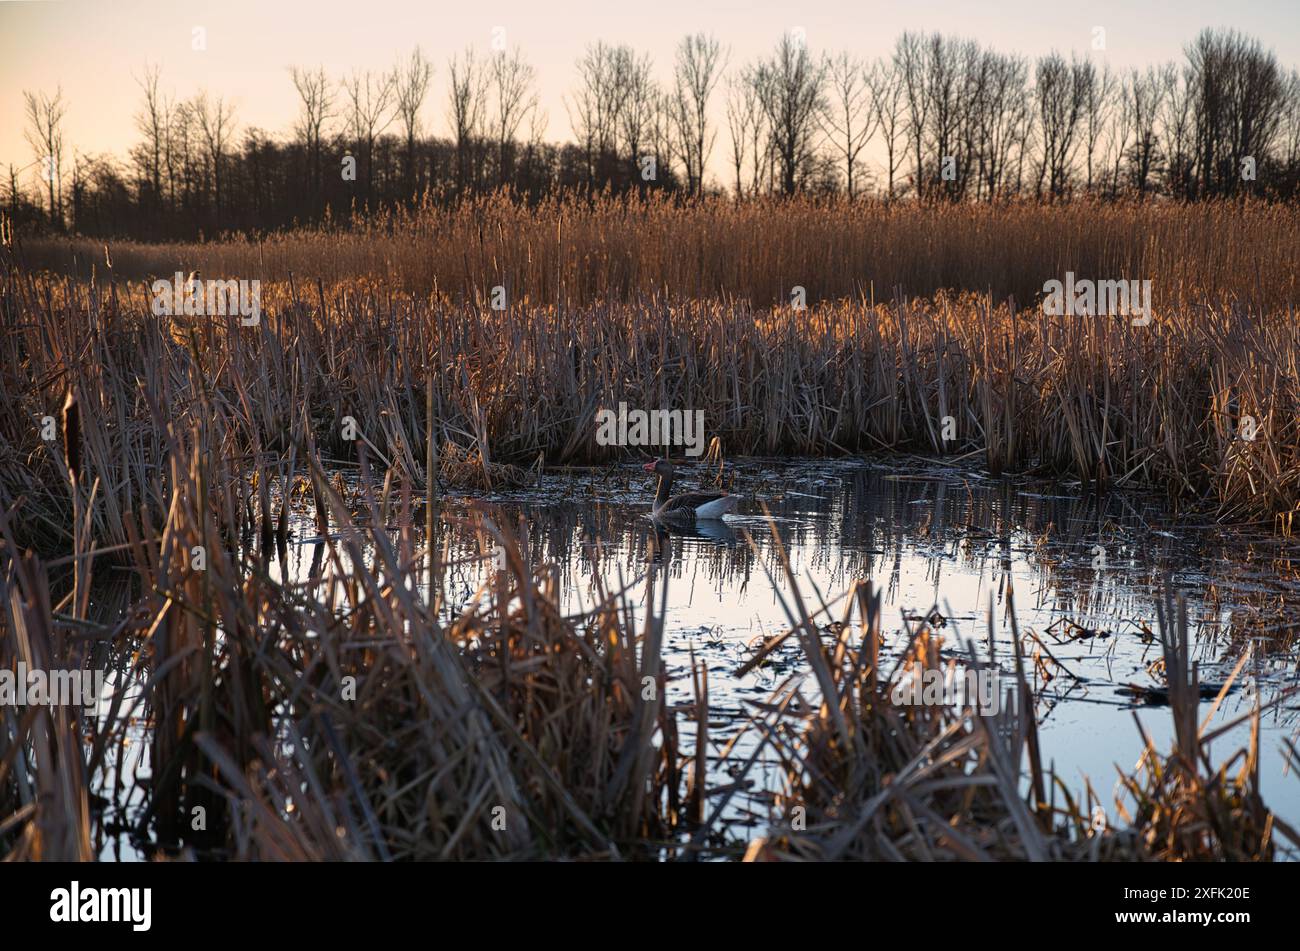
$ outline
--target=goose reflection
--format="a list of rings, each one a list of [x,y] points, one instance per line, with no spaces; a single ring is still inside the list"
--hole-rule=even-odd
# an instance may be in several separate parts
[[[726,522],[719,520],[707,520],[690,523],[673,524],[655,520],[650,522],[648,526],[653,534],[649,539],[650,561],[656,564],[671,563],[675,546],[680,548],[685,543],[679,539],[703,539],[720,546],[735,547],[739,540],[737,534]]]

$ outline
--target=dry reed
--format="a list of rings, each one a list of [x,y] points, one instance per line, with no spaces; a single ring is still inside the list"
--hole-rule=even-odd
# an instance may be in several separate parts
[[[128,684],[98,716],[39,708],[0,719],[0,851],[19,858],[89,859],[111,825],[124,825],[143,852],[250,858],[695,857],[722,828],[726,798],[706,789],[707,735],[679,750],[679,719],[707,725],[708,678],[694,670],[695,701],[683,710],[664,704],[662,587],[638,624],[622,592],[602,592],[587,617],[564,617],[551,570],[533,564],[514,534],[483,520],[484,551],[499,545],[505,565],[465,608],[444,611],[445,558],[417,544],[417,487],[438,488],[433,471],[489,489],[522,478],[523,467],[613,454],[595,442],[595,412],[618,404],[703,411],[716,452],[844,452],[886,448],[983,455],[990,469],[1031,468],[1110,483],[1149,481],[1234,518],[1291,518],[1300,476],[1300,376],[1295,365],[1295,212],[1272,206],[1075,206],[945,210],[906,207],[803,203],[669,205],[610,202],[531,209],[490,202],[327,233],[191,248],[115,248],[91,278],[58,278],[31,267],[60,249],[7,247],[0,257],[0,662],[78,668],[116,654]],[[1210,772],[1198,738],[1179,728],[1179,750],[1130,782],[1140,806],[1129,829],[1089,837],[1083,805],[1051,806],[1031,715],[996,721],[966,713],[904,713],[882,706],[877,607],[866,586],[855,586],[834,648],[822,646],[797,592],[788,610],[816,681],[816,698],[791,685],[752,724],[787,764],[787,802],[809,811],[808,834],[764,841],[755,856],[960,858],[1269,857],[1277,822],[1258,800],[1251,745],[1238,778]],[[1156,325],[1046,316],[1000,299],[1065,271],[1158,279]],[[262,321],[154,316],[147,286],[125,277],[201,262],[205,273],[264,279]],[[308,581],[273,579],[267,560],[286,549],[289,507],[311,503],[320,535]],[[98,568],[127,567],[131,586],[109,621],[89,598]],[[151,772],[140,803],[121,796],[137,724],[144,724]],[[807,312],[770,305],[802,281],[817,304]],[[938,644],[920,629],[905,663],[932,666]],[[872,300],[871,286],[969,291]],[[513,287],[511,309],[494,312],[482,297],[498,281]],[[338,467],[356,466],[358,489],[347,499]],[[45,440],[43,420],[63,413],[63,437]],[[1238,439],[1243,416],[1259,421],[1255,441]],[[1170,681],[1176,717],[1192,702]],[[1185,648],[1173,647],[1166,666],[1184,670]],[[956,439],[942,439],[944,416],[956,420]]]

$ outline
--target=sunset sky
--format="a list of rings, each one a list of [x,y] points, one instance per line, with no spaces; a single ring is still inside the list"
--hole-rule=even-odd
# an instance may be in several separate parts
[[[446,135],[447,57],[470,44],[486,54],[494,27],[504,27],[509,45],[519,45],[538,72],[541,103],[549,118],[547,137],[557,141],[573,137],[563,97],[575,83],[574,61],[591,41],[625,42],[653,55],[659,79],[668,80],[675,45],[684,33],[712,32],[730,51],[729,70],[766,52],[786,29],[802,27],[814,52],[848,50],[870,58],[887,53],[902,30],[938,31],[968,37],[1002,50],[1030,55],[1073,50],[1103,59],[1119,70],[1182,58],[1182,47],[1204,26],[1231,26],[1260,39],[1288,68],[1300,65],[1300,1],[1284,0],[1121,2],[1047,3],[1042,0],[866,2],[860,0],[796,3],[763,0],[665,0],[651,4],[589,0],[561,3],[520,2],[432,3],[320,0],[305,5],[238,0],[214,3],[103,0],[20,2],[0,0],[0,169],[19,166],[30,185],[36,157],[23,137],[23,89],[53,91],[61,83],[67,103],[65,167],[70,167],[74,152],[124,154],[139,139],[132,120],[140,99],[135,79],[149,62],[162,67],[162,89],[179,99],[205,88],[235,104],[238,125],[287,135],[298,106],[287,67],[321,65],[336,79],[355,69],[385,70],[418,43],[437,67],[422,115],[426,130]],[[709,167],[720,173],[728,149],[725,131],[719,135]],[[207,50],[194,51],[191,41],[196,26],[206,30]],[[1092,51],[1093,27],[1105,28],[1106,51]],[[715,115],[721,123],[723,96],[715,95]]]

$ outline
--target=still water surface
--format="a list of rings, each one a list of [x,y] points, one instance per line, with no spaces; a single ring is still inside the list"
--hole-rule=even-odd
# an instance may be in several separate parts
[[[1026,654],[1050,654],[1051,682],[1036,681],[1044,761],[1075,789],[1088,778],[1111,812],[1117,765],[1131,771],[1143,749],[1133,714],[1163,752],[1172,746],[1169,708],[1136,700],[1125,686],[1159,687],[1156,603],[1166,582],[1186,600],[1201,682],[1221,685],[1246,651],[1251,655],[1214,719],[1225,724],[1297,683],[1294,605],[1300,604],[1300,578],[1292,561],[1292,539],[1230,532],[1199,519],[1178,518],[1158,496],[1116,492],[1099,494],[1077,485],[991,478],[972,470],[921,463],[902,466],[895,460],[806,461],[743,459],[728,462],[729,489],[745,496],[738,515],[665,534],[647,518],[654,487],[637,464],[550,474],[526,491],[445,498],[443,513],[485,512],[522,533],[530,562],[551,566],[561,580],[565,607],[576,613],[591,605],[594,590],[626,590],[639,619],[645,617],[647,573],[668,586],[664,657],[673,680],[669,701],[690,702],[690,654],[709,665],[711,756],[734,734],[750,701],[763,701],[777,683],[804,666],[794,638],[767,664],[741,677],[736,672],[764,638],[789,628],[783,600],[792,597],[771,532],[774,525],[810,612],[863,578],[884,592],[885,645],[901,652],[908,625],[938,609],[946,645],[955,655],[969,638],[986,658],[991,645],[1009,676],[1012,653],[1008,608],[1013,601]],[[1263,712],[1261,784],[1266,803],[1293,825],[1300,823],[1300,778],[1286,773],[1281,739],[1296,739],[1300,699],[1291,697]],[[448,612],[470,600],[492,564],[474,534],[443,525],[456,568],[445,589]],[[736,805],[735,821],[761,827],[768,815],[758,798]],[[679,470],[679,489],[710,485],[717,471],[701,466]],[[1214,752],[1226,757],[1248,740],[1248,723],[1215,741]],[[777,780],[760,769],[749,777],[760,787]],[[692,743],[690,726],[683,728],[683,749]]]
[[[1160,497],[1133,493],[1095,493],[1077,485],[991,478],[974,470],[893,459],[829,461],[738,459],[727,463],[729,488],[745,497],[738,515],[665,534],[647,517],[654,487],[637,464],[549,473],[528,489],[483,495],[450,494],[441,501],[438,544],[452,564],[442,586],[443,610],[450,615],[474,599],[493,564],[465,516],[483,513],[520,533],[530,563],[556,573],[566,610],[577,614],[591,607],[597,591],[625,591],[640,626],[646,611],[647,577],[667,587],[664,657],[670,676],[669,702],[691,702],[691,656],[709,666],[711,787],[730,784],[747,747],[743,739],[727,762],[719,756],[755,702],[765,701],[778,683],[807,669],[793,637],[767,663],[742,676],[736,673],[765,638],[788,630],[785,601],[792,596],[771,531],[776,528],[809,611],[843,593],[855,579],[868,580],[883,593],[886,649],[902,652],[908,626],[938,610],[947,652],[956,657],[970,639],[984,658],[992,649],[1009,677],[1013,653],[1008,611],[1013,602],[1025,652],[1051,655],[1050,680],[1036,679],[1043,760],[1074,790],[1089,779],[1113,818],[1116,766],[1131,772],[1142,749],[1134,715],[1162,752],[1172,748],[1170,709],[1134,698],[1125,686],[1159,687],[1156,603],[1166,582],[1185,599],[1202,683],[1222,684],[1246,651],[1246,665],[1214,718],[1225,724],[1298,683],[1295,606],[1300,603],[1300,586],[1289,538],[1227,531],[1202,520],[1175,517]],[[1294,826],[1300,825],[1300,778],[1286,772],[1281,741],[1297,738],[1300,698],[1291,697],[1263,711],[1261,782],[1265,803]],[[774,765],[762,760],[747,776],[752,788],[728,805],[729,827],[742,839],[761,832],[769,819],[768,794],[780,784]],[[270,565],[273,576],[304,579],[319,545],[310,519],[298,518],[285,563]],[[1226,758],[1248,741],[1248,722],[1213,743],[1214,755]],[[716,471],[700,465],[679,470],[679,490],[712,484]],[[693,725],[682,722],[681,749],[694,749]]]

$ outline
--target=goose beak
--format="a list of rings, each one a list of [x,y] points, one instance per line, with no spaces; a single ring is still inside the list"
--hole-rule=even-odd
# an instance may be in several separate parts
[[[654,472],[657,464],[657,460],[649,462],[643,465],[643,470],[647,472]]]

